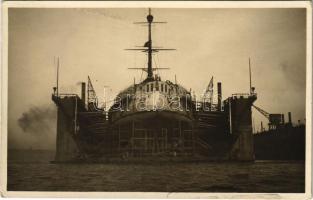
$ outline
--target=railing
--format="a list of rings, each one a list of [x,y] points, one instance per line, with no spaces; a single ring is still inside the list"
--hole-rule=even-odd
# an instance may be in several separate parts
[[[56,95],[55,94],[53,95],[61,98],[68,97],[80,97],[76,94],[67,93],[64,93]]]
[[[234,93],[236,94],[232,94],[232,98],[248,98],[252,96],[255,96],[256,98],[257,94],[258,93],[250,93],[252,94],[248,93]]]
[[[219,111],[218,104],[214,103],[211,104],[206,102],[198,101],[193,101],[193,103],[196,107],[196,111]]]

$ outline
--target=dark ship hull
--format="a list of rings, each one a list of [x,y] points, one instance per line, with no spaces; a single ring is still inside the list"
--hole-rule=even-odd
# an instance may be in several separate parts
[[[292,123],[288,123],[274,130],[270,130],[261,132],[254,135],[254,143],[255,155],[256,159],[261,160],[305,160],[305,125],[301,124],[297,126],[292,126]]]

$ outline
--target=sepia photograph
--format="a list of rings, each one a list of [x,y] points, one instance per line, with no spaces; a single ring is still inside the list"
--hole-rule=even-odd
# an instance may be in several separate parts
[[[68,7],[61,3],[41,6],[10,4],[6,6],[6,43],[3,66],[2,85],[8,88],[2,92],[2,147],[6,153],[0,159],[5,165],[2,169],[7,182],[1,185],[6,192],[59,192],[113,192],[120,193],[139,192],[138,196],[147,192],[159,194],[187,193],[199,198],[204,194],[244,194],[248,193],[297,194],[311,194],[311,136],[312,96],[311,35],[311,3],[290,4],[284,7],[268,4],[242,3],[242,7],[206,3],[202,6],[175,4],[165,4],[103,3],[99,6],[74,3]],[[49,193],[48,197],[57,197]]]

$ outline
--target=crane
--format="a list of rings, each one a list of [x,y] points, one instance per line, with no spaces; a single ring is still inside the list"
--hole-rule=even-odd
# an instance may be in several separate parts
[[[213,75],[203,95],[204,100],[207,100],[207,98],[212,105],[213,101],[212,103],[213,100]]]
[[[264,116],[265,116],[269,121],[270,117],[269,118],[270,114],[264,110],[254,105],[251,105]]]
[[[255,105],[252,105],[253,107],[269,120],[268,127],[269,125],[269,130],[274,130],[278,128],[276,127],[279,127],[283,122],[283,115],[281,114],[271,114],[260,108]]]
[[[209,108],[210,111],[212,109],[213,99],[213,75],[203,95],[202,99],[204,106]]]

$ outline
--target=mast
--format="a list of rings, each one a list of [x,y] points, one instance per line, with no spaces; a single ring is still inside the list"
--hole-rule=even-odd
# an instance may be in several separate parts
[[[251,69],[250,56],[249,59],[249,77],[250,81],[249,79],[250,86],[249,91],[251,96],[252,92],[252,88],[251,77]]]
[[[152,61],[152,47],[151,30],[151,24],[153,21],[153,16],[151,14],[151,10],[149,7],[149,14],[147,15],[148,29],[148,43],[147,41],[148,45],[148,77],[149,79],[153,78]]]
[[[149,11],[147,17],[146,16],[147,21],[145,22],[135,22],[135,24],[143,24],[148,26],[148,40],[149,41],[145,42],[144,46],[137,46],[142,48],[128,49],[124,49],[127,50],[132,50],[139,51],[147,53],[148,59],[147,68],[127,68],[130,69],[138,69],[147,72],[147,76],[146,80],[151,81],[149,80],[154,80],[153,73],[153,71],[163,69],[170,69],[168,68],[159,67],[153,68],[152,63],[152,53],[156,53],[160,51],[176,50],[177,49],[165,48],[157,47],[153,47],[152,42],[152,29],[151,31],[152,24],[163,24],[167,22],[162,22],[158,21],[154,22],[153,19],[153,15],[151,15],[151,10],[149,7]]]
[[[56,86],[57,84],[56,89],[56,95],[59,96],[59,56],[57,59],[57,75]]]

